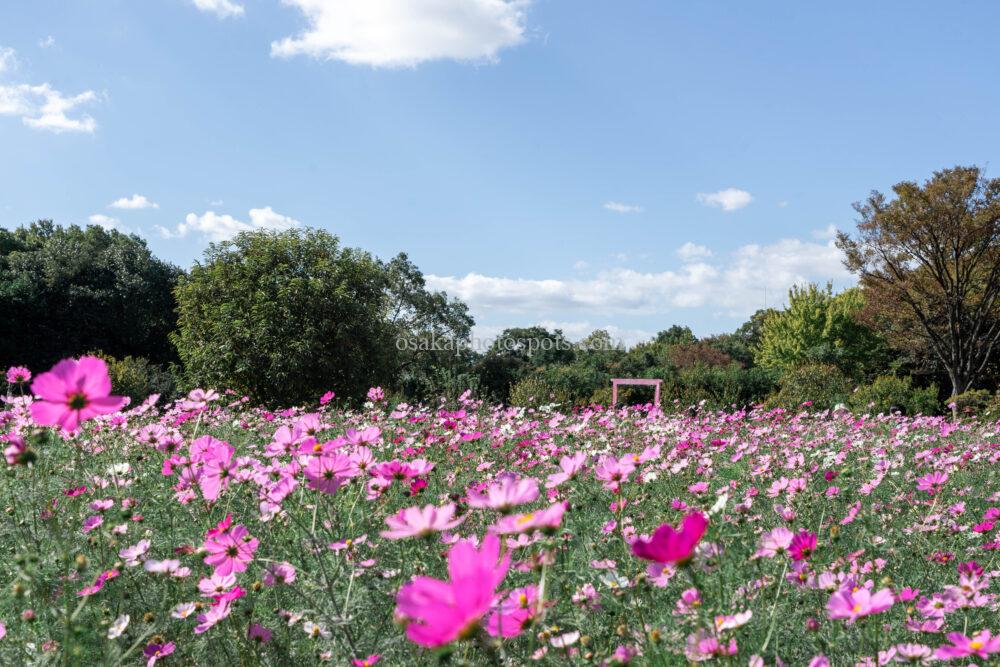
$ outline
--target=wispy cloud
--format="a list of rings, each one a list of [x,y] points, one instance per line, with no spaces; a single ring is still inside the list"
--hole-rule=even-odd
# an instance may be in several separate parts
[[[641,206],[623,203],[615,201],[609,201],[603,204],[604,209],[618,213],[641,213],[645,209]]]
[[[709,248],[703,245],[699,245],[692,242],[687,242],[679,248],[676,253],[682,260],[687,261],[709,257],[713,254]]]
[[[213,211],[208,211],[200,215],[189,213],[185,218],[173,231],[160,226],[155,227],[163,238],[183,238],[192,233],[199,233],[211,241],[222,241],[230,239],[243,231],[262,230],[284,230],[300,226],[300,221],[276,212],[270,206],[262,208],[256,208],[249,211],[249,222],[241,221],[227,214],[218,214]]]
[[[718,208],[728,212],[739,210],[749,205],[754,200],[750,192],[736,188],[729,188],[711,193],[698,193],[696,197],[698,201],[706,205]]]
[[[141,209],[159,209],[159,204],[150,200],[145,196],[137,193],[129,197],[123,197],[116,200],[108,205],[109,208],[134,210]]]
[[[243,6],[231,0],[193,0],[193,4],[201,11],[213,14],[220,18],[229,18],[243,15],[245,11]]]
[[[78,112],[78,107],[88,104],[98,99],[96,93],[90,90],[68,97],[46,83],[39,85],[20,84],[10,85],[0,85],[0,115],[19,116],[23,123],[30,128],[58,133],[70,132],[93,133],[97,126],[96,122],[90,115]]]
[[[121,221],[116,218],[102,214],[91,214],[88,219],[91,224],[97,225],[107,230],[116,229],[121,229]]]
[[[476,315],[543,314],[555,311],[585,313],[589,316],[661,314],[675,309],[708,307],[730,313],[751,314],[760,304],[760,295],[765,287],[769,293],[783,293],[794,284],[831,280],[844,282],[852,280],[842,263],[843,256],[833,242],[820,243],[786,239],[767,245],[745,245],[732,252],[717,256],[702,246],[691,246],[702,258],[690,257],[679,269],[656,272],[642,272],[626,268],[617,268],[601,272],[591,279],[541,279],[491,276],[475,273],[459,276],[428,275],[428,285],[434,290],[444,290],[468,303]]]

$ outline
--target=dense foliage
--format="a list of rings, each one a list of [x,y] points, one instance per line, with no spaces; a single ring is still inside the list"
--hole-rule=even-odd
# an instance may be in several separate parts
[[[181,272],[177,268],[154,257],[140,237],[94,226],[83,229],[77,226],[59,227],[46,220],[10,231],[0,227],[0,367],[23,363],[33,367],[47,367],[66,355],[77,355],[98,350],[117,357],[134,356],[161,364],[177,358],[167,336],[176,324],[172,291]]]

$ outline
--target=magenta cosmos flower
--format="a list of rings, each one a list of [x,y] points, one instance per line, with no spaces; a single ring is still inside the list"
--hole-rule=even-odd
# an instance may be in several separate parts
[[[707,518],[699,512],[692,512],[685,516],[679,529],[675,530],[670,524],[662,524],[654,533],[650,539],[638,538],[632,545],[632,551],[634,555],[642,559],[663,563],[685,563],[691,559],[695,548],[702,538],[706,530],[708,523]]]
[[[249,535],[249,531],[243,525],[238,525],[227,531],[214,535],[205,540],[204,547],[208,554],[204,559],[205,563],[215,568],[214,575],[222,576],[245,571],[248,565],[253,559],[253,554],[259,546],[259,540]]]
[[[939,647],[935,653],[935,657],[941,660],[946,660],[974,656],[985,659],[991,654],[1000,653],[1000,635],[993,636],[989,630],[983,630],[970,638],[961,633],[949,633],[946,638],[953,644]]]
[[[41,399],[31,403],[31,416],[38,425],[56,426],[70,432],[75,431],[81,422],[101,415],[117,412],[127,402],[124,397],[111,395],[111,383],[105,362],[97,357],[85,356],[78,360],[66,359],[59,362],[49,371],[38,376],[31,385],[31,392]]]
[[[886,587],[874,593],[865,588],[860,588],[856,590],[840,590],[832,594],[827,606],[828,614],[831,619],[847,619],[848,623],[852,623],[859,618],[886,611],[894,605],[894,597],[892,591]]]
[[[30,371],[27,367],[13,366],[7,370],[6,375],[7,382],[10,384],[20,384],[30,381],[32,376]]]
[[[809,531],[802,530],[791,539],[788,551],[793,561],[800,561],[809,559],[817,547],[817,535]]]
[[[934,495],[941,490],[948,479],[948,474],[940,471],[935,471],[922,477],[917,480],[917,489],[926,492],[930,495]]]
[[[412,642],[426,647],[438,647],[470,636],[478,630],[481,620],[492,608],[496,599],[496,589],[505,577],[510,565],[510,555],[500,556],[500,541],[495,535],[486,535],[479,550],[470,540],[462,540],[455,544],[448,553],[448,567],[450,582],[421,576],[416,577],[400,589],[396,598],[397,605],[396,612],[407,620],[406,635]]]
[[[385,521],[391,530],[382,531],[381,535],[389,539],[401,539],[409,537],[424,537],[434,533],[449,530],[459,525],[464,521],[464,517],[454,518],[455,504],[448,504],[441,507],[427,505],[422,508],[418,507],[412,507],[404,509],[392,516],[387,517]]]

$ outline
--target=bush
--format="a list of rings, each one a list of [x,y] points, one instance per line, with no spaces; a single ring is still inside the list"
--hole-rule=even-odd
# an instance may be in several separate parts
[[[760,367],[745,369],[733,362],[727,366],[713,367],[699,365],[681,370],[676,376],[668,377],[665,384],[663,400],[665,404],[676,399],[683,409],[703,402],[708,409],[731,409],[734,405],[740,408],[763,401],[775,388],[776,372]]]
[[[853,411],[861,413],[869,412],[887,414],[895,408],[908,415],[922,414],[929,415],[939,413],[942,407],[938,397],[938,390],[935,384],[921,389],[913,387],[911,377],[878,376],[872,383],[858,388],[847,401]]]
[[[955,403],[955,411],[960,415],[978,415],[984,413],[994,400],[990,392],[982,389],[973,389],[957,395],[950,398],[949,403]]]
[[[850,394],[851,383],[840,369],[830,364],[806,364],[789,369],[780,380],[780,390],[770,400],[771,405],[796,410],[808,402],[814,410],[823,410],[832,408],[839,403],[845,403]]]
[[[133,406],[154,394],[160,394],[160,403],[171,401],[178,396],[177,380],[171,369],[151,362],[144,358],[127,356],[122,359],[108,359],[108,368],[115,394],[130,396]]]
[[[559,404],[566,411],[570,408],[572,402],[567,394],[537,375],[532,375],[517,382],[511,387],[509,403],[514,406],[536,408],[540,406],[554,403]]]

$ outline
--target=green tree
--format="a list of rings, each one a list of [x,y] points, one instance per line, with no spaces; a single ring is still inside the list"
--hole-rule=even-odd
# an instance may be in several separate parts
[[[553,333],[540,326],[505,329],[495,340],[476,364],[475,371],[480,380],[480,387],[494,399],[504,401],[508,399],[511,386],[538,368],[549,365],[570,364],[575,358],[575,346],[567,340],[558,328]]]
[[[789,292],[789,304],[785,310],[772,313],[765,318],[755,359],[758,364],[781,370],[804,364],[833,364],[850,377],[861,378],[881,369],[884,362],[884,344],[877,334],[856,319],[864,306],[864,296],[858,288],[852,288],[834,296],[830,284],[824,290],[811,283],[805,287],[793,287]]]
[[[392,373],[393,383],[407,398],[428,399],[443,395],[451,397],[469,388],[476,381],[470,370],[476,358],[469,345],[473,319],[466,304],[457,299],[451,298],[444,292],[432,292],[427,290],[424,276],[405,254],[401,253],[384,265],[387,278],[388,322],[393,331],[396,351]]]
[[[322,230],[299,229],[280,232],[258,231],[241,233],[234,240],[211,245],[176,289],[178,308],[178,329],[172,337],[183,362],[187,380],[194,385],[232,388],[261,402],[291,404],[313,400],[330,388],[347,398],[360,398],[369,386],[388,382],[395,359],[394,328],[388,317],[389,298],[387,273],[383,265],[364,251],[342,247],[336,237]]]
[[[177,358],[167,336],[176,324],[172,291],[182,271],[154,257],[141,238],[94,226],[83,228],[77,226],[61,227],[46,219],[11,231],[0,228],[0,365],[25,364],[37,371],[46,369],[60,359],[99,350],[119,358],[131,356],[161,363]]]

